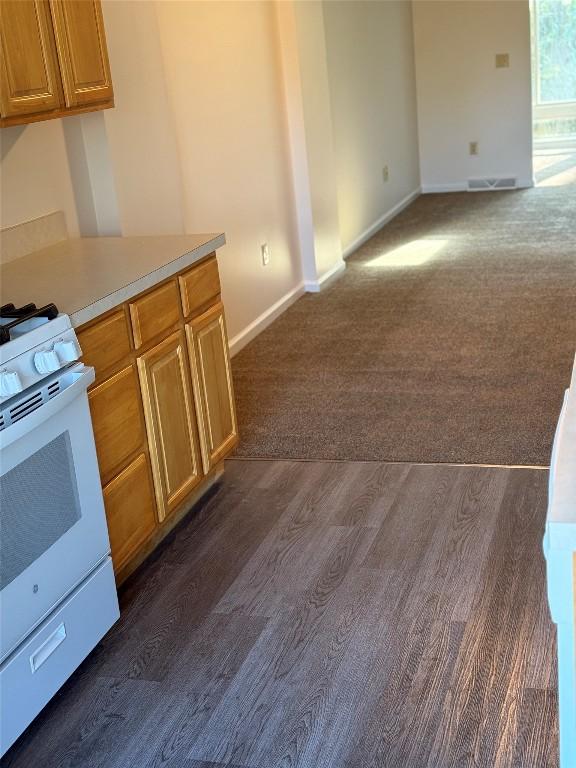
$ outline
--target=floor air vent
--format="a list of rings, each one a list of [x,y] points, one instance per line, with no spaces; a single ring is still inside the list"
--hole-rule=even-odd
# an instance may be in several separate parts
[[[468,181],[468,191],[480,191],[503,190],[517,189],[517,179],[514,177],[502,177],[500,178],[492,178],[470,179]]]

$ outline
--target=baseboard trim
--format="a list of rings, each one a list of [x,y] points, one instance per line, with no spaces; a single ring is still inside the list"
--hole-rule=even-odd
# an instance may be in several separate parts
[[[406,196],[380,217],[371,225],[365,230],[346,247],[343,252],[343,258],[346,259],[375,234],[380,229],[409,205],[420,195],[422,190],[418,187]]]
[[[510,191],[508,190],[489,189],[475,190],[469,190],[467,181],[444,184],[424,184],[422,187],[422,194],[429,194],[476,191],[487,192]],[[516,189],[530,188],[534,186],[533,179],[517,179]]]
[[[304,281],[304,285],[305,291],[315,293],[320,291],[324,287],[325,287],[334,280],[345,270],[346,266],[345,262],[342,260],[334,265],[334,266],[322,275],[318,280],[310,281],[311,280]]]
[[[232,338],[229,342],[229,347],[231,358],[237,353],[270,324],[292,304],[305,293],[305,285],[303,281],[272,305],[239,333]]]
[[[468,191],[468,186],[467,182],[454,182],[456,183],[442,184],[426,184],[422,185],[422,194],[456,192],[463,192]]]

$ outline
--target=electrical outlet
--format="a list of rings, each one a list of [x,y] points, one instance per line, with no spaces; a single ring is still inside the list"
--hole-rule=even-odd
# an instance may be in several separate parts
[[[270,260],[270,253],[269,248],[267,243],[265,243],[261,245],[261,254],[262,264],[263,266],[267,266],[269,264]]]
[[[510,64],[510,58],[508,53],[495,54],[495,64],[496,68],[509,68]]]
[[[475,156],[479,154],[478,143],[477,141],[471,141],[469,144],[469,153],[471,156]]]
[[[389,169],[388,165],[385,165],[382,170],[382,174],[383,182],[386,183],[389,181]]]

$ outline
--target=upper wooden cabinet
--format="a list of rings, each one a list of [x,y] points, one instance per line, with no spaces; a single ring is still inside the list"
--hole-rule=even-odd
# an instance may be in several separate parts
[[[50,0],[51,5],[66,106],[73,107],[112,100],[113,92],[100,2],[93,0]]]
[[[30,0],[26,3],[19,0],[3,0],[0,4],[1,106],[2,117],[14,116],[55,110],[61,107],[62,99],[59,70],[49,6],[44,0]]]
[[[0,0],[1,82],[1,125],[6,126],[65,116],[114,106],[112,85],[100,2],[96,0]]]

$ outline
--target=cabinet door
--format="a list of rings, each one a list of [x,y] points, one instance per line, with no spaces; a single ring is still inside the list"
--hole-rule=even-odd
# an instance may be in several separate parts
[[[1,110],[3,117],[8,117],[49,111],[57,109],[61,106],[61,89],[58,65],[48,3],[44,0],[30,0],[23,2],[16,0],[2,0],[0,4]]]
[[[129,459],[143,447],[144,433],[141,416],[140,395],[137,376],[133,367],[129,366],[90,391],[89,400],[101,479],[104,484],[126,465]]]
[[[138,550],[143,543],[150,537],[156,526],[154,510],[154,499],[147,458],[145,454],[141,454],[121,473],[103,489],[103,494],[109,533],[113,563],[116,571],[120,570],[123,566]]]
[[[198,451],[192,397],[189,383],[184,334],[179,330],[138,358],[138,363],[152,468],[160,522],[181,503],[202,477]]]
[[[204,469],[206,473],[229,453],[237,443],[237,426],[228,345],[222,303],[218,303],[204,314],[187,325],[187,331],[190,361],[193,375],[194,391],[198,411],[200,439]]]
[[[113,91],[101,8],[99,0],[50,0],[66,105],[68,107],[84,106],[113,99]]]

